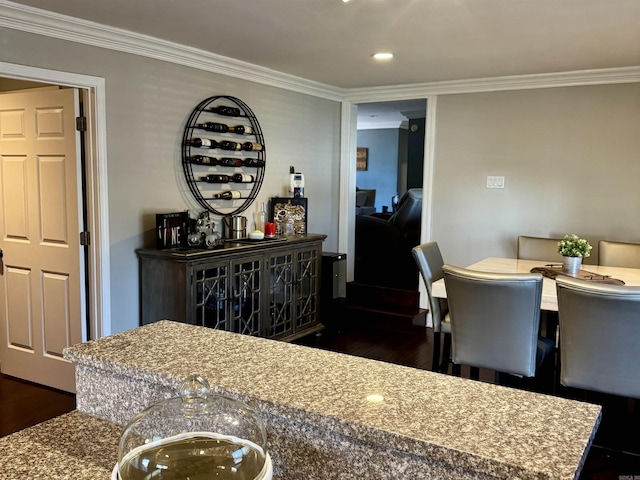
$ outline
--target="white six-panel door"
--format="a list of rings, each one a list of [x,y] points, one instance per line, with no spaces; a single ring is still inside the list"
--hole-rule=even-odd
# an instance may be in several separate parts
[[[74,124],[78,112],[78,94],[76,89],[53,89],[0,95],[0,247],[3,251],[3,266],[0,277],[0,368],[3,373],[71,392],[75,391],[74,366],[62,358],[63,348],[83,341],[84,308],[81,272],[84,268],[79,241],[79,182],[80,162],[79,136]]]

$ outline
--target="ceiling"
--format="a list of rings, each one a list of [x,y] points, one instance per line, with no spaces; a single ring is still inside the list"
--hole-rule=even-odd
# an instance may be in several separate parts
[[[19,0],[15,2],[190,46],[338,88],[358,88],[504,76],[634,66],[640,65],[640,0],[351,0],[347,3],[339,0]],[[392,61],[374,62],[370,54],[385,50],[396,54]]]
[[[426,114],[426,100],[424,99],[368,103],[363,103],[358,105],[357,120],[357,128],[360,130],[371,129],[394,128],[408,128],[409,119],[421,118],[425,118]]]

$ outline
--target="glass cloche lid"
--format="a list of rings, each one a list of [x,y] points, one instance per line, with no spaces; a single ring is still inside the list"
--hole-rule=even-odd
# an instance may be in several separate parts
[[[261,480],[272,480],[271,462],[266,449],[266,433],[264,423],[255,411],[247,405],[234,399],[211,393],[209,383],[199,375],[191,375],[180,386],[180,396],[162,401],[147,408],[136,415],[125,428],[119,442],[118,451],[118,463],[114,469],[113,480],[206,480],[210,479]]]

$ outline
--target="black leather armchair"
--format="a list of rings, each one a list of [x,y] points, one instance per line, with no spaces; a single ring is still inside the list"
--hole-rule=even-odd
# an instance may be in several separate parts
[[[420,243],[422,199],[422,189],[411,189],[406,192],[399,201],[398,209],[389,219],[379,218],[372,216],[356,216],[355,241],[354,278],[355,282],[364,284],[411,290],[418,290],[418,273],[417,266],[412,256],[411,249]]]

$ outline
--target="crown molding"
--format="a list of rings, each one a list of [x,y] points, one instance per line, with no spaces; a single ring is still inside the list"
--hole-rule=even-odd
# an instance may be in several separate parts
[[[640,66],[536,74],[433,82],[396,86],[371,87],[347,90],[342,100],[354,103],[366,103],[379,100],[383,98],[387,101],[405,100],[438,95],[487,92],[564,87],[626,83],[635,83],[640,82]]]
[[[366,130],[393,129],[408,129],[408,121],[389,121],[375,122],[375,120],[370,121],[366,120],[362,121],[358,119],[357,130]]]
[[[0,27],[12,29],[147,57],[304,94],[338,102],[362,103],[412,99],[438,95],[546,88],[590,85],[640,82],[640,66],[497,77],[408,84],[402,85],[344,89],[283,73],[260,66],[186,46],[72,17],[22,5],[6,0],[0,0]]]
[[[211,72],[330,100],[341,101],[344,93],[343,89],[279,72],[260,66],[186,46],[144,35],[72,17],[18,4],[5,0],[0,0],[0,27],[12,29],[108,49],[147,57]]]

